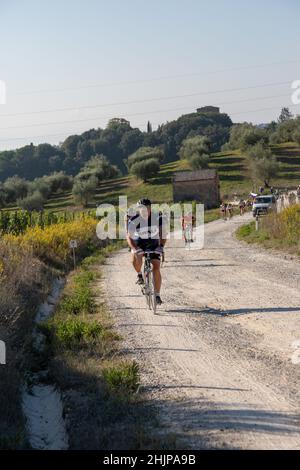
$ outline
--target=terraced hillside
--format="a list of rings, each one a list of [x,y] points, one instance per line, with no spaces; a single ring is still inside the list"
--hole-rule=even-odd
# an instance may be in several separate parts
[[[100,203],[117,203],[119,195],[127,195],[130,202],[134,202],[142,196],[146,194],[155,202],[172,202],[172,180],[173,174],[177,171],[188,169],[188,165],[186,161],[180,160],[162,165],[159,173],[156,177],[145,183],[138,181],[131,176],[127,176],[103,182],[98,188],[93,199],[90,204],[90,209]],[[221,196],[226,199],[231,197],[235,192],[242,196],[257,188],[251,179],[246,158],[239,151],[214,153],[211,157],[211,167],[216,168],[219,174],[221,189]],[[292,143],[278,145],[273,147],[272,150],[277,156],[282,165],[281,171],[276,179],[272,182],[274,186],[283,187],[295,186],[300,183],[300,147]],[[66,192],[52,197],[47,203],[46,208],[51,210],[72,210],[76,209],[71,192]]]

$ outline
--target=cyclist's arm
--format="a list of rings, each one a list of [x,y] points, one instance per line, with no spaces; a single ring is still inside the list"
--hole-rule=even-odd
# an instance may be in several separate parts
[[[166,222],[165,220],[161,218],[159,224],[159,243],[161,247],[164,247],[166,243],[167,239],[163,238],[166,234]]]
[[[135,220],[129,218],[127,223],[126,230],[126,239],[129,246],[132,250],[136,250],[138,249],[138,245],[136,239],[135,241],[136,225]]]
[[[163,247],[165,246],[167,239],[164,239],[160,238],[160,246]]]
[[[130,237],[128,233],[127,234],[126,239],[128,244],[131,249],[136,250],[138,249],[137,243]]]
[[[129,221],[128,221],[126,229],[126,239],[129,246],[132,250],[134,250],[138,249],[138,247],[136,242],[132,237],[133,233],[133,229],[131,226],[131,231],[129,225],[130,225]]]

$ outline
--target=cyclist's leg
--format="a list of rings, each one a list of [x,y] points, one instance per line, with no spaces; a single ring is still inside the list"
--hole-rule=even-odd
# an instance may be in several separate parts
[[[132,256],[132,263],[134,268],[137,273],[140,273],[142,268],[143,258],[143,254],[139,254],[133,253]]]
[[[142,272],[143,260],[143,254],[141,254],[133,253],[132,262],[134,268],[137,274],[137,279],[136,283],[142,286],[143,284],[144,286],[144,280]]]
[[[151,260],[153,268],[153,273],[154,285],[155,293],[158,294],[160,293],[161,285],[162,282],[160,268],[160,260],[156,259],[153,259]]]

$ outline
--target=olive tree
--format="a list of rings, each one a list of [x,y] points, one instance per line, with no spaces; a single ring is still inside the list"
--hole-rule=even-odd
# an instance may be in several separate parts
[[[160,166],[160,165],[157,159],[153,158],[152,159],[142,160],[144,161],[139,161],[135,163],[131,166],[130,173],[136,177],[137,179],[141,179],[145,182],[149,179],[153,177],[159,172]]]
[[[86,180],[76,179],[75,180],[72,191],[75,201],[81,204],[85,207],[87,206],[93,195],[96,189],[98,184],[98,180],[97,177],[93,176]]]

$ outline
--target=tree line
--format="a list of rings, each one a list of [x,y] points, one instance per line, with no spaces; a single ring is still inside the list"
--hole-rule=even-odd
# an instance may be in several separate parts
[[[283,142],[294,141],[300,144],[300,116],[294,118],[287,108],[283,108],[277,121],[261,127],[249,123],[233,124],[227,114],[211,113],[194,113],[182,116],[176,120],[161,126],[153,132],[149,121],[146,132],[131,128],[130,123],[124,119],[111,119],[105,129],[92,129],[80,135],[69,136],[60,146],[53,146],[49,144],[31,145],[12,151],[0,152],[0,177],[5,180],[0,183],[0,208],[14,203],[24,210],[42,210],[47,198],[59,191],[72,190],[75,201],[86,206],[101,181],[114,178],[128,173],[146,182],[157,174],[161,164],[181,158],[187,160],[191,169],[195,170],[209,167],[211,153],[221,149],[224,151],[241,150],[248,159],[253,178],[267,182],[278,174],[280,164],[272,151],[272,145]]]
[[[281,164],[274,153],[273,148],[274,145],[282,143],[294,142],[300,145],[300,116],[294,117],[288,108],[282,108],[280,115],[277,121],[273,121],[265,126],[261,127],[246,122],[232,126],[230,133],[229,141],[222,146],[222,150],[228,151],[235,150],[240,150],[247,157],[252,178],[265,183],[265,185],[269,185],[270,181],[277,176],[281,168]]]
[[[68,175],[75,176],[90,159],[97,155],[104,155],[110,164],[116,166],[123,175],[128,171],[126,163],[127,158],[142,147],[159,147],[163,153],[165,162],[175,161],[178,157],[178,152],[184,139],[198,135],[207,137],[211,143],[211,151],[218,151],[224,143],[228,141],[232,121],[227,114],[211,113],[195,113],[184,115],[175,120],[160,125],[157,130],[153,131],[150,121],[147,126],[147,132],[143,132],[137,128],[133,128],[127,120],[120,118],[111,119],[105,129],[100,128],[87,130],[81,134],[68,136],[60,145],[51,145],[47,143],[36,145],[30,144],[17,149],[0,152],[0,182],[16,175],[27,180],[31,180],[57,172],[63,171]]]

